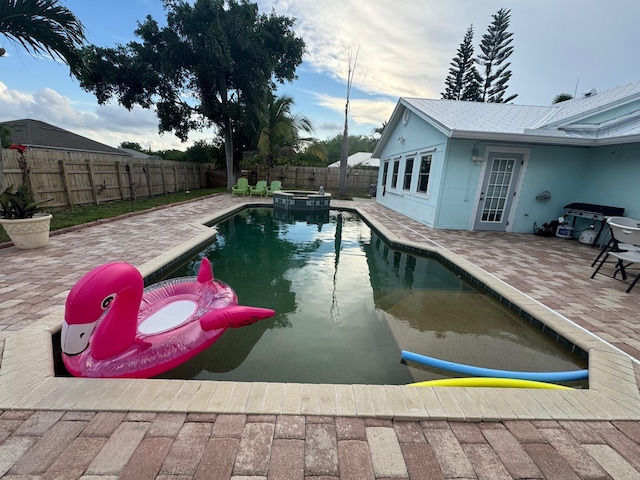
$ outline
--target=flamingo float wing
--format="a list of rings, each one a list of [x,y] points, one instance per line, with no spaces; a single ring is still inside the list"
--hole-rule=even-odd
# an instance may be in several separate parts
[[[264,308],[235,305],[224,308],[215,310],[208,313],[201,317],[200,322],[202,329],[206,331],[221,328],[236,328],[252,324],[260,320],[271,317],[275,314],[274,310]]]

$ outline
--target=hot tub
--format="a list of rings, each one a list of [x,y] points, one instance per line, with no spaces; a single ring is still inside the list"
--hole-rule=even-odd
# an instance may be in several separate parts
[[[329,210],[330,204],[331,194],[312,191],[303,191],[283,190],[273,192],[274,206],[275,209],[281,209],[291,211],[314,211]]]

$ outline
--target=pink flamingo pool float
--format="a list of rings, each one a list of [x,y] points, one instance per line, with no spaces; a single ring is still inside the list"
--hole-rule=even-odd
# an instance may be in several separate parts
[[[270,309],[237,305],[237,295],[228,285],[214,278],[209,260],[205,256],[201,263],[197,277],[184,277],[160,282],[145,289],[142,276],[134,266],[122,262],[104,264],[90,271],[79,280],[68,295],[61,336],[62,357],[67,370],[76,377],[123,377],[146,378],[165,372],[183,363],[210,346],[229,328],[241,327],[272,316],[276,313]]]

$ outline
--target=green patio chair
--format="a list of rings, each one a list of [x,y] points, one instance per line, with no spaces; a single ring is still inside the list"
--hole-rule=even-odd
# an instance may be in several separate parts
[[[265,196],[267,192],[267,184],[266,180],[259,180],[255,186],[250,186],[250,193],[249,191],[250,196],[254,195]]]
[[[243,177],[242,177],[237,180],[236,186],[235,184],[232,188],[232,195],[234,194],[246,196],[249,192],[249,186],[248,179]]]
[[[272,196],[274,191],[277,191],[282,190],[282,186],[281,181],[277,180],[273,180],[270,185],[267,189],[266,194],[268,196]]]

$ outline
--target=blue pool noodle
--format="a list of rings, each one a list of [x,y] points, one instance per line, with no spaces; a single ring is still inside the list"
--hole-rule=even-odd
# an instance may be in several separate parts
[[[555,372],[530,372],[499,370],[461,364],[402,350],[401,355],[401,360],[407,360],[426,365],[431,367],[472,376],[491,377],[530,380],[545,382],[562,382],[583,380],[588,378],[588,370],[563,371]]]

